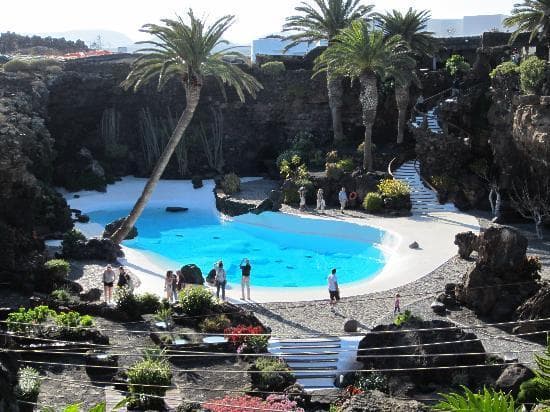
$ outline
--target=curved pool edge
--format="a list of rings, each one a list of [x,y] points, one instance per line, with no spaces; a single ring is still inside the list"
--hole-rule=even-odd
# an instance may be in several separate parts
[[[363,295],[399,287],[412,282],[426,275],[444,263],[456,254],[454,239],[456,233],[470,230],[479,231],[479,225],[476,217],[456,212],[443,212],[433,213],[428,216],[416,216],[397,218],[387,218],[371,216],[360,218],[347,215],[330,216],[299,212],[293,209],[286,208],[283,213],[304,218],[317,219],[342,220],[362,226],[369,226],[385,232],[391,237],[394,245],[380,244],[383,251],[385,247],[390,254],[385,266],[372,278],[342,285],[340,289],[342,297]],[[88,211],[106,207],[106,196],[109,196],[108,207],[131,206],[134,195],[139,194],[147,179],[126,178],[121,182],[109,186],[106,193],[82,192],[83,196],[77,199],[67,193],[66,197],[72,208]],[[149,291],[163,296],[163,286],[162,275],[166,270],[161,259],[153,259],[142,252],[123,246],[125,257],[120,263],[126,265],[140,278],[141,284],[137,292]],[[150,204],[175,205],[198,205],[202,208],[215,208],[211,185],[207,183],[203,189],[193,190],[193,197],[183,196],[187,190],[182,190],[190,185],[190,181],[168,181],[162,180],[159,184]],[[325,300],[329,298],[325,287],[278,288],[253,286],[253,276],[251,288],[252,303]],[[239,284],[229,284],[226,295],[232,303],[250,303],[239,300],[241,293]],[[408,245],[416,240],[420,246],[419,250],[410,249]],[[76,225],[84,229],[87,225]],[[176,192],[181,196],[173,197]]]

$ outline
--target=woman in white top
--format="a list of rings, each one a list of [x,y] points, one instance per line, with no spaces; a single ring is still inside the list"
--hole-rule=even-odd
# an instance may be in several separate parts
[[[104,295],[105,302],[107,303],[111,303],[112,301],[112,291],[115,278],[115,273],[112,268],[111,265],[107,265],[106,269],[103,273]]]
[[[347,194],[345,187],[342,187],[341,190],[338,195],[339,200],[341,207],[342,214],[347,204],[348,199]]]
[[[222,300],[225,300],[226,275],[226,273],[223,267],[223,263],[224,262],[220,261],[217,266],[216,269],[216,274],[215,278],[216,284],[216,296],[219,300],[220,288],[222,292]]]

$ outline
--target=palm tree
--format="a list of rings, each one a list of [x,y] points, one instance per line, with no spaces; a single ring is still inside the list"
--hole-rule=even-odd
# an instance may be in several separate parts
[[[409,67],[415,63],[406,44],[399,36],[386,38],[381,30],[370,30],[367,22],[363,20],[355,20],[348,28],[344,29],[334,38],[334,42],[317,58],[315,66],[316,74],[325,70],[331,77],[340,75],[349,77],[353,80],[358,78],[361,86],[360,101],[362,108],[362,117],[365,128],[363,162],[363,168],[370,171],[373,167],[372,146],[372,128],[376,115],[378,103],[378,78],[392,78],[399,82],[403,82],[403,71],[400,67]]]
[[[516,28],[510,39],[510,43],[514,41],[521,32],[530,32],[530,42],[537,38],[542,42],[546,42],[548,49],[548,60],[550,63],[550,0],[524,0],[523,3],[515,3],[512,11],[512,15],[503,21],[504,27]]]
[[[153,79],[160,91],[172,78],[182,82],[185,91],[186,105],[170,138],[139,198],[121,226],[111,237],[114,242],[119,243],[125,238],[141,214],[192,118],[199,101],[204,79],[209,76],[213,76],[222,84],[226,84],[234,88],[242,102],[245,98],[245,92],[254,96],[263,87],[256,79],[236,66],[225,61],[223,56],[238,55],[229,48],[219,51],[213,51],[226,43],[221,37],[234,22],[234,16],[227,15],[217,20],[209,27],[205,27],[205,23],[194,16],[193,11],[188,10],[189,23],[184,22],[180,15],[173,19],[163,19],[161,25],[153,24],[145,24],[141,31],[150,34],[155,40],[141,42],[151,46],[140,51],[145,53],[134,62],[130,72],[121,85],[126,89],[132,88],[135,92]]]
[[[375,14],[374,18],[377,24],[388,38],[395,35],[400,35],[402,40],[406,42],[413,53],[416,57],[431,56],[435,50],[436,42],[432,32],[426,31],[427,25],[431,17],[429,10],[417,11],[410,7],[405,14],[395,9],[385,14]],[[395,88],[395,93],[396,101],[399,113],[398,120],[398,130],[397,143],[400,144],[404,141],[404,133],[410,96],[409,91],[412,82],[418,82],[415,72],[416,61],[414,67],[404,67],[405,73],[410,75],[404,77],[402,83],[396,83]]]
[[[366,6],[360,4],[360,0],[312,0],[311,4],[304,2],[294,9],[301,14],[288,17],[282,31],[297,32],[284,38],[292,41],[285,49],[289,49],[301,42],[313,43],[318,41],[327,40],[330,44],[339,31],[349,26],[351,22],[357,19],[364,18],[371,12],[374,6],[370,5]],[[327,72],[327,85],[334,135],[334,140],[337,144],[342,141],[344,137],[341,115],[341,111],[343,104],[343,90],[341,77],[332,76]]]

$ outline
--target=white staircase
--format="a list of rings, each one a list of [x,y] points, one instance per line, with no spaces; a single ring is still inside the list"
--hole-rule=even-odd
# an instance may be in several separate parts
[[[282,357],[291,369],[299,384],[303,386],[305,390],[310,391],[329,389],[333,389],[335,381],[346,370],[356,369],[358,365],[356,361],[358,344],[362,336],[341,338],[335,337],[304,339],[271,339],[268,346],[268,351],[272,354]]]
[[[424,184],[415,167],[415,161],[408,161],[399,167],[393,174],[395,179],[402,181],[408,184],[411,190],[412,214],[427,214],[432,212],[451,211],[456,211],[454,205],[450,204],[443,205],[439,203],[436,193],[424,185]]]
[[[443,132],[434,109],[427,111],[426,121],[427,120],[428,129],[434,133],[438,134],[442,134]],[[424,116],[416,116],[414,122],[412,123],[414,127],[422,127],[424,120]]]

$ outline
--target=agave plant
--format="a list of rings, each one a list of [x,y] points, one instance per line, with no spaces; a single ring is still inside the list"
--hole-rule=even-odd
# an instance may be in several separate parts
[[[497,392],[491,389],[484,388],[482,392],[474,393],[466,387],[462,386],[464,393],[462,394],[454,392],[447,394],[439,394],[445,399],[434,406],[434,411],[457,412],[515,412],[515,402],[512,395],[501,392]]]

